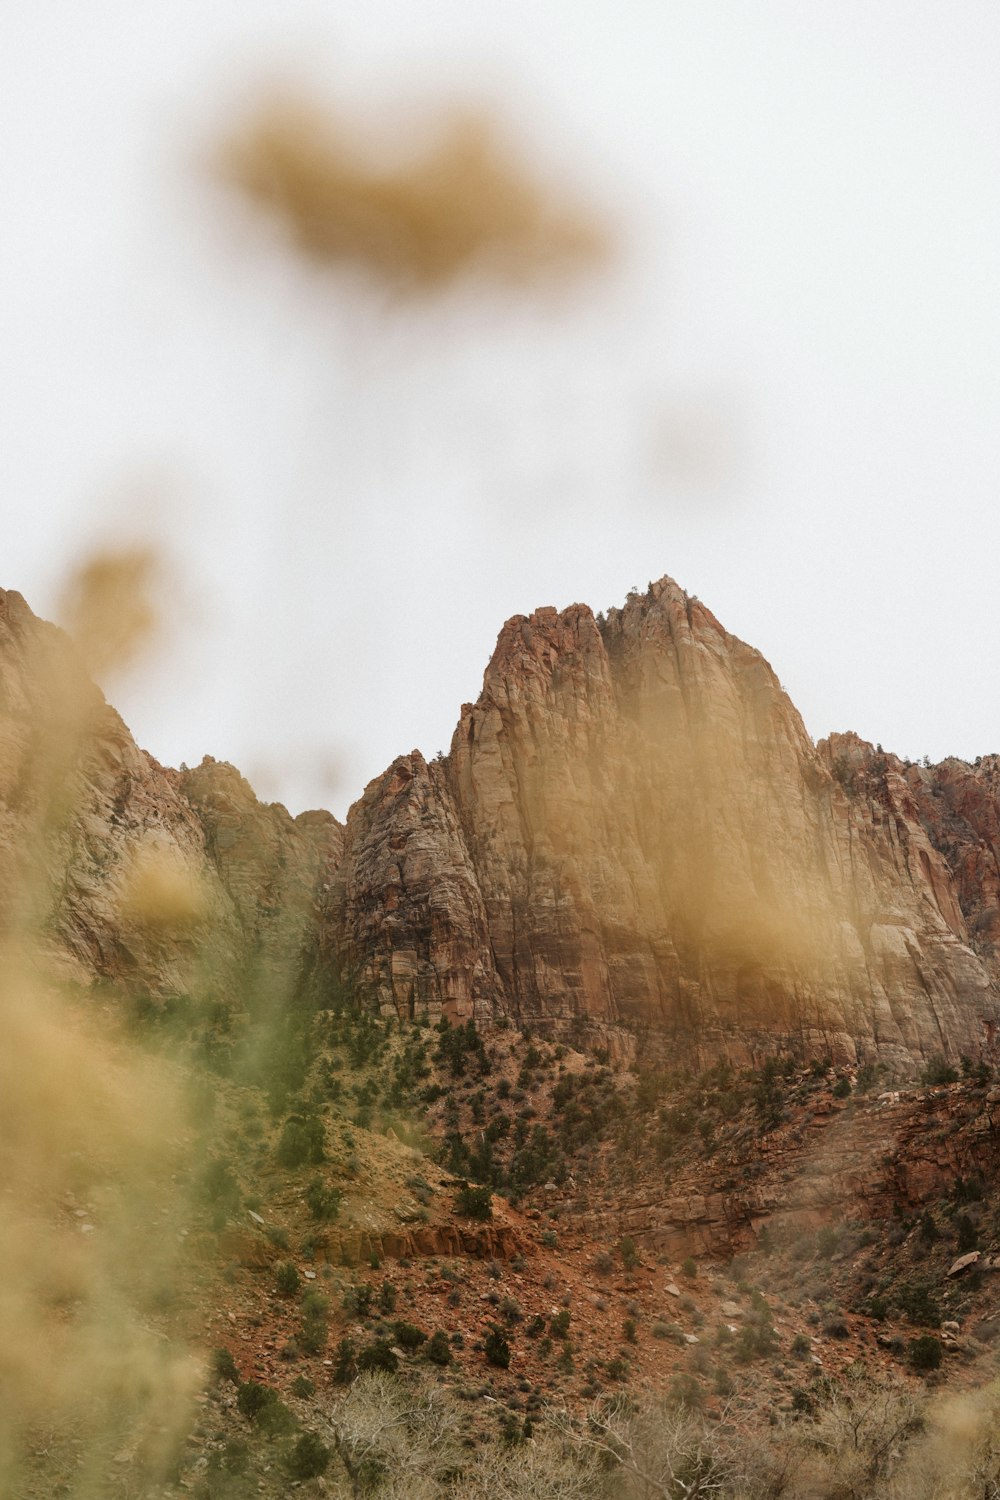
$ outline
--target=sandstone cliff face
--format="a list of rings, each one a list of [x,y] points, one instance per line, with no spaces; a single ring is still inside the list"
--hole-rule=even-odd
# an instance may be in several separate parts
[[[803,1053],[907,1061],[939,1051],[952,1058],[990,1046],[999,1009],[997,943],[1000,939],[1000,760],[911,767],[846,734],[814,746],[768,663],[667,578],[602,619],[581,605],[516,617],[503,627],[477,703],[463,707],[448,756],[429,764],[417,751],[399,758],[351,809],[345,830],[323,812],[292,819],[282,807],[261,805],[235,769],[207,760],[195,771],[169,772],[144,753],[74,662],[63,636],[37,621],[17,594],[0,594],[0,908],[10,922],[27,903],[78,976],[111,976],[160,994],[208,983],[282,1004],[307,984],[326,995],[336,983],[391,1014],[514,1019],[621,1045],[746,1057],[787,1043]],[[150,853],[199,890],[197,920],[139,920],[129,896],[137,862]]]
[[[975,949],[992,968],[1000,955],[1000,756],[983,756],[973,767],[957,759],[949,759],[932,768],[908,767],[905,773],[922,826],[947,865],[958,904]]]
[[[63,973],[77,980],[114,979],[153,996],[214,989],[241,1000],[253,984],[287,995],[316,961],[319,903],[341,850],[343,832],[328,813],[291,818],[283,808],[262,806],[233,768],[208,761],[191,773],[168,771],[137,746],[122,721],[87,678],[65,636],[35,617],[18,593],[0,591],[0,915],[6,932],[43,943]]]
[[[363,988],[381,1005],[462,1015],[506,1012],[526,1023],[625,1023],[736,1054],[768,1048],[780,1037],[803,1049],[904,1056],[978,1050],[990,1037],[998,1006],[992,966],[973,950],[952,868],[927,829],[903,767],[880,774],[877,787],[842,763],[868,759],[870,749],[849,735],[815,748],[767,662],[667,579],[599,622],[583,605],[514,618],[503,628],[477,704],[465,706],[446,761],[430,767],[414,756],[372,784],[350,813],[338,920],[342,953]]]
[[[283,1005],[311,984],[321,994],[328,990],[331,978],[322,955],[322,913],[343,856],[343,828],[329,812],[311,811],[293,818],[282,805],[259,803],[248,782],[231,766],[206,757],[198,768],[178,774],[178,789],[198,820],[209,868],[221,885],[236,924],[235,952],[245,1000],[258,998],[271,1007]]]
[[[362,995],[407,1019],[424,1012],[487,1017],[506,1010],[507,997],[492,959],[490,932],[483,898],[442,764],[428,764],[417,750],[393,763],[385,775],[371,784],[349,814],[339,888],[331,915],[331,939],[347,982]]]

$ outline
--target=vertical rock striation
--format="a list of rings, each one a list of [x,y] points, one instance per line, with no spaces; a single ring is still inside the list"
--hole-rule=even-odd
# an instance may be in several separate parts
[[[556,1031],[638,1037],[648,1049],[743,1057],[789,1044],[801,1052],[906,1060],[939,1052],[951,1058],[990,1047],[1000,1004],[1000,758],[913,767],[846,733],[814,745],[768,663],[667,578],[600,618],[583,605],[514,617],[502,629],[476,704],[463,706],[448,756],[429,763],[414,750],[367,787],[342,828],[330,815],[261,804],[235,769],[207,758],[195,771],[169,771],[143,752],[86,677],[61,633],[35,619],[19,595],[0,591],[0,917],[11,927],[30,918],[77,977],[111,976],[160,995],[202,984],[284,1005],[309,986],[322,997],[338,985],[390,1014],[514,1019]],[[139,920],[129,894],[137,866],[149,855],[200,893],[196,917]]]
[[[338,921],[343,953],[362,990],[382,1005],[466,1015],[502,1011],[525,1023],[627,1025],[713,1051],[741,1053],[772,1047],[778,1037],[803,1049],[903,1057],[977,1050],[989,1041],[998,1003],[992,967],[973,951],[954,872],[926,826],[901,762],[880,772],[877,786],[850,770],[875,754],[852,735],[814,746],[774,673],[759,653],[727,633],[706,608],[666,578],[599,621],[584,605],[514,617],[501,632],[478,702],[464,706],[446,761],[430,767],[413,755],[372,784],[349,815]]]

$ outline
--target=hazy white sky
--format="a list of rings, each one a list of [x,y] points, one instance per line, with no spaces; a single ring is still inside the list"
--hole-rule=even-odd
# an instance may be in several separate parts
[[[1000,10],[993,0],[630,0],[367,0],[364,5],[308,0],[181,0],[156,7],[131,0],[35,0],[0,16],[0,513],[4,522],[1,582],[50,615],[69,559],[94,540],[150,533],[166,541],[174,564],[168,641],[143,676],[108,689],[142,743],[164,760],[233,759],[269,797],[341,810],[400,751],[446,749],[461,701],[473,698],[502,620],[541,604],[619,604],[630,587],[669,572],[769,657],[815,735],[849,727],[912,757],[1000,750],[1000,632],[996,627],[1000,381]],[[456,292],[436,303],[388,314],[356,284],[325,282],[290,261],[272,235],[213,196],[198,173],[199,156],[259,79],[300,77],[341,108],[393,119],[407,102],[459,96],[490,100],[540,171],[567,173],[613,218],[625,247],[615,271],[554,305]]]

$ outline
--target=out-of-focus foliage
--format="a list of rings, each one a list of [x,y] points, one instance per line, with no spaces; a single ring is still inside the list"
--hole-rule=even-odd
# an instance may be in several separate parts
[[[74,570],[65,584],[60,615],[92,674],[100,679],[106,672],[130,666],[151,643],[160,625],[155,593],[162,566],[158,555],[147,546],[97,552]]]
[[[547,276],[558,280],[604,261],[610,250],[610,236],[595,214],[556,184],[542,182],[501,140],[497,125],[481,111],[443,112],[435,143],[422,156],[391,167],[372,161],[372,152],[331,113],[287,94],[266,97],[215,153],[215,173],[285,225],[295,249],[321,265],[362,267],[380,283],[400,294],[425,295],[438,291],[474,268],[497,280],[515,285]]]
[[[52,632],[39,635],[27,674],[48,685],[53,709],[38,718],[21,836],[39,847],[22,850],[21,901],[7,910],[0,952],[0,1166],[0,1390],[0,1494],[41,1493],[32,1483],[81,1499],[108,1495],[108,1475],[115,1470],[147,1483],[165,1475],[174,1461],[201,1373],[198,1360],[155,1326],[174,1291],[177,1235],[163,1230],[182,1214],[186,1160],[185,1107],[175,1081],[151,1059],[128,1049],[102,1023],[93,1005],[82,1008],[46,964],[43,845],[49,832],[76,812],[74,770],[101,699],[80,674],[65,669],[65,647]],[[94,557],[77,572],[66,589],[66,617],[91,668],[104,671],[129,662],[154,632],[156,615],[149,591],[157,563],[149,552],[132,552]],[[151,866],[136,873],[137,918],[156,925],[165,902],[177,916],[177,890]]]

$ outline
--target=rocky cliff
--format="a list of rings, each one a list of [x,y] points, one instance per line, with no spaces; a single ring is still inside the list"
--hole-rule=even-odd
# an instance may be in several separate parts
[[[969,942],[996,923],[996,768],[912,769],[847,735],[815,747],[766,660],[727,632],[706,608],[666,578],[602,620],[582,605],[515,618],[504,625],[477,703],[464,706],[448,757],[430,766],[415,752],[373,783],[349,815],[336,927],[342,960],[364,994],[402,1013],[509,1014],[526,1023],[625,1025],[712,1051],[746,1052],[773,1046],[777,1036],[804,1050],[907,1056],[977,1050],[991,1041],[998,1000],[993,952]]]
[[[648,1046],[744,1056],[783,1044],[845,1058],[975,1054],[991,1045],[1000,1005],[996,944],[1000,930],[1000,760],[912,767],[846,734],[814,746],[766,660],[727,632],[704,606],[666,578],[603,618],[580,605],[515,617],[503,627],[477,703],[464,706],[447,756],[429,764],[417,751],[399,758],[351,809],[345,829],[323,812],[292,818],[281,806],[261,804],[235,770],[208,760],[193,772],[169,772],[142,751],[74,662],[67,642],[12,593],[0,595],[0,881],[8,920],[30,899],[53,945],[81,976],[109,975],[163,994],[211,973],[212,982],[288,995],[305,985],[346,984],[361,1001],[401,1015],[500,1018],[609,1039],[640,1036]],[[158,920],[136,908],[147,862],[170,879],[152,882]]]
[[[266,988],[273,999],[287,998],[312,977],[319,966],[320,910],[330,869],[340,858],[343,830],[328,813],[305,814],[294,820],[283,807],[263,805],[234,769],[208,759],[194,772],[172,772],[138,747],[123,722],[88,679],[65,635],[35,617],[18,593],[0,590],[0,919],[6,934],[47,950],[61,971],[75,980],[113,979],[151,997],[219,991],[244,1001]]]

